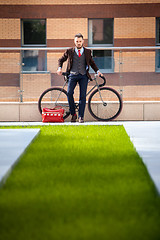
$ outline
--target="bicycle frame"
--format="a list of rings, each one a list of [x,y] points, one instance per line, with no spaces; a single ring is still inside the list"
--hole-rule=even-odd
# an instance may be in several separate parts
[[[97,86],[98,92],[99,90],[100,97],[102,101],[103,103],[103,101],[99,88],[105,85],[106,83],[106,81],[104,77],[100,77],[105,81],[101,84],[98,84],[96,76],[97,76],[99,75],[95,74],[95,77],[91,80],[96,82],[96,84],[87,92],[86,96],[88,96]],[[64,72],[63,76],[64,74],[64,80],[65,78],[64,86],[63,84],[62,90],[64,89],[68,81],[68,79],[65,74]],[[61,93],[63,91],[61,91],[56,100],[56,102],[57,102],[61,94]],[[89,82],[91,81],[90,79]]]
[[[67,83],[67,81],[65,81],[65,82],[60,93],[59,94],[55,102],[56,104],[63,90]]]
[[[100,84],[98,84],[96,76],[98,75],[96,74],[95,73],[95,78],[93,80],[97,83],[92,87],[94,88],[89,89],[91,90],[87,92],[86,96],[88,96],[93,90],[94,89],[97,87],[97,89],[98,89],[101,100],[103,103],[104,105],[104,102],[101,95],[100,88],[101,87],[105,85],[106,83],[106,81],[104,77],[100,77],[104,80],[104,83]]]

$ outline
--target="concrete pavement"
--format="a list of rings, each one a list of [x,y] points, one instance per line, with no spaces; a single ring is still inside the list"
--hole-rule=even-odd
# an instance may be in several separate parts
[[[4,182],[19,158],[26,148],[40,131],[39,129],[1,129],[0,132],[0,184],[2,184]]]

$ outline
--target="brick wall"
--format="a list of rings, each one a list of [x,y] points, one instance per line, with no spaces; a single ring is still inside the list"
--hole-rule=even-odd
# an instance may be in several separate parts
[[[20,69],[20,64],[19,66],[20,59],[20,55],[19,53],[15,53],[5,52],[6,53],[1,52],[0,55],[0,73],[19,73]]]
[[[8,19],[4,18],[6,19],[0,19],[0,30],[1,28],[0,35],[0,39],[20,39],[20,19]]]
[[[89,38],[88,37],[88,19],[86,18],[75,18],[77,19],[69,18],[56,18],[52,19],[48,19],[47,22],[47,39],[73,39],[75,34],[75,33],[82,32],[85,39]]]
[[[88,18],[114,18],[114,46],[155,46],[155,39],[156,35],[155,28],[155,23],[156,17],[160,17],[160,0],[154,0],[82,0],[80,3],[75,0],[22,0],[0,0],[0,47],[21,47],[21,19],[25,18],[36,19],[46,18],[47,28],[47,47],[69,47],[73,46],[73,40],[75,33],[81,32],[84,36],[86,47],[88,44]],[[115,73],[111,75],[106,75],[109,80],[109,84],[114,85],[119,85],[119,77],[118,75],[120,67],[124,78],[123,85],[137,84],[144,79],[144,73],[149,73],[152,78],[147,78],[145,84],[158,86],[158,76],[155,72],[155,51],[129,51],[122,54],[123,65],[119,67],[119,52],[114,52]],[[52,85],[62,85],[62,80],[55,75],[57,67],[57,61],[63,52],[48,51],[47,56],[47,69],[52,74],[23,74],[24,99],[28,100],[37,99],[40,93],[52,83]],[[17,97],[17,92],[20,87],[20,83],[22,80],[19,75],[20,67],[18,64],[20,60],[20,52],[0,51],[0,94],[8,97],[12,94]],[[138,74],[138,80],[133,73],[140,73],[141,75]],[[63,70],[67,67],[65,62]]]
[[[1,86],[0,89],[0,102],[19,102],[19,91],[18,93],[19,88],[18,87],[8,86],[10,87],[6,86]]]
[[[125,72],[155,72],[155,52],[147,52],[139,51],[137,52],[123,52],[121,55],[121,60],[123,63],[121,66],[121,67],[120,71],[124,73]],[[115,52],[114,54],[115,64],[115,72],[119,72],[119,52]]]
[[[137,18],[115,18],[114,21],[114,37],[115,39],[128,38],[155,38],[155,18],[151,17],[142,17],[144,18],[139,17]]]
[[[113,0],[115,1],[111,0],[81,0],[81,2],[79,2],[76,0],[46,0],[17,0],[1,0],[0,3],[0,4],[13,5],[45,5],[52,5],[54,4],[59,5],[78,4],[76,5],[83,4],[118,4],[126,4],[149,3],[159,3],[159,0]]]
[[[51,78],[50,74],[23,74],[23,90],[24,88],[23,99],[25,101],[38,101],[38,99],[41,93],[46,89],[50,87],[51,87]]]

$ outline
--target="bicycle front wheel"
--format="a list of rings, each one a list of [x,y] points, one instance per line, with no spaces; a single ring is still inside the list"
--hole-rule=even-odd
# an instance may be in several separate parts
[[[97,89],[92,93],[91,94],[88,100],[88,108],[91,115],[96,119],[100,121],[107,121],[115,119],[120,113],[122,109],[122,100],[118,92],[115,90],[111,88],[107,87],[104,87]]]
[[[41,95],[38,102],[38,108],[40,113],[42,114],[43,108],[53,108],[57,106],[61,106],[64,110],[64,114],[63,117],[65,120],[70,114],[68,101],[67,97],[67,93],[64,89],[53,87],[54,88],[50,88],[44,91]]]

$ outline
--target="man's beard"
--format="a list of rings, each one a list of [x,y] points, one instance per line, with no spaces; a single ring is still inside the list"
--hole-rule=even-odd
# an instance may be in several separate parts
[[[83,46],[82,44],[79,48],[77,45],[77,49],[81,49]]]

